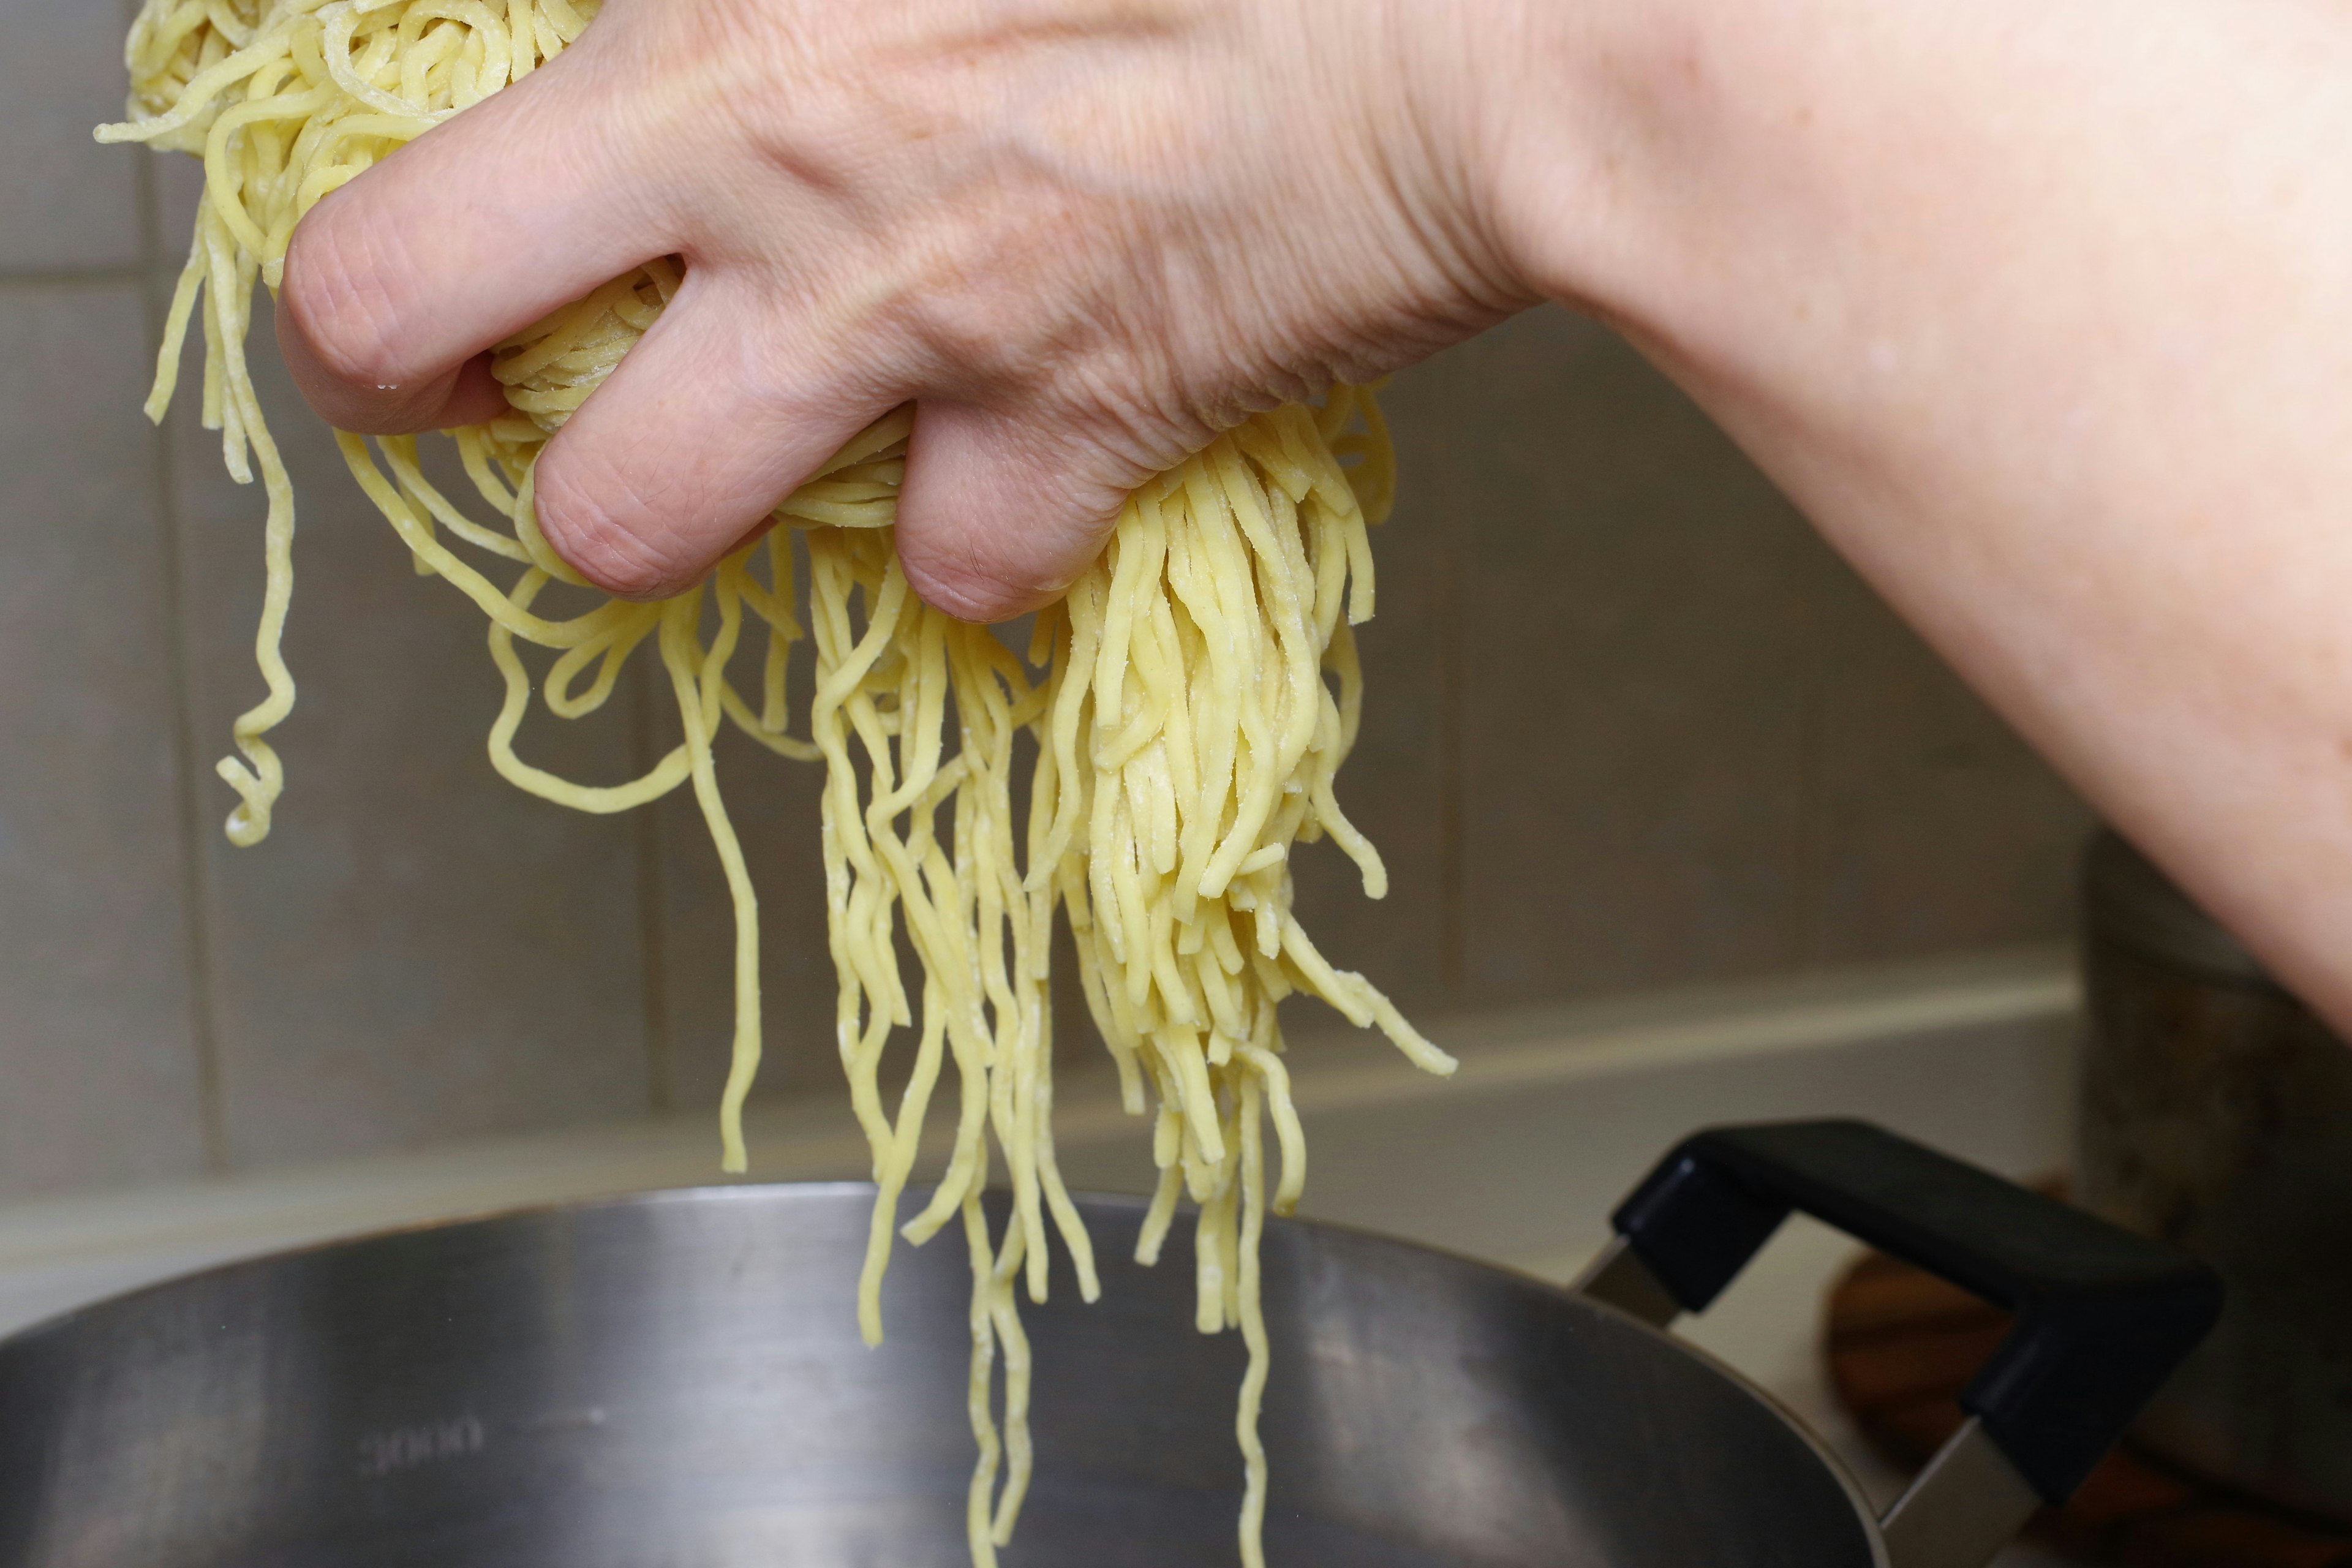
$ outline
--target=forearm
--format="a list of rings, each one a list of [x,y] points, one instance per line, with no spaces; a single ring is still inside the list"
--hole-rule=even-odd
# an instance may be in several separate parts
[[[2352,1023],[2352,11],[2328,4],[2188,0],[2154,9],[2102,0],[2009,0],[1958,7],[1925,0],[1613,3],[1542,17],[1542,67],[1574,85],[1543,129],[1501,153],[1512,244],[1549,292],[1611,316],[1730,430],[1850,558],[2020,729],[2341,1026]]]

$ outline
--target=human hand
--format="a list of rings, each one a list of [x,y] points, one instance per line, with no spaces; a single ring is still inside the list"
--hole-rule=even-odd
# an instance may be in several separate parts
[[[967,618],[1003,618],[1053,596],[1092,561],[1125,493],[1251,412],[1397,369],[1535,300],[1499,238],[1486,159],[1499,60],[1513,0],[1436,7],[1409,0],[904,0],[847,7],[818,0],[610,0],[582,40],[549,67],[452,120],[319,205],[295,232],[279,300],[280,341],[306,396],[338,426],[377,433],[479,422],[504,408],[484,351],[551,310],[656,256],[684,258],[685,287],[651,331],[547,447],[535,479],[541,525],[555,547],[597,585],[633,597],[688,587],[849,436],[899,404],[917,405],[897,541],[911,581],[932,604]]]

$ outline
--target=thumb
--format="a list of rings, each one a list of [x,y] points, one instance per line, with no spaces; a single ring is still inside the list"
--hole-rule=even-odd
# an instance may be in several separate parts
[[[1076,424],[1048,428],[1033,415],[1019,419],[969,404],[924,399],[918,406],[898,511],[897,547],[910,584],[928,604],[961,619],[985,623],[1008,619],[1055,599],[1097,558],[1129,492],[1159,469],[1108,450]]]

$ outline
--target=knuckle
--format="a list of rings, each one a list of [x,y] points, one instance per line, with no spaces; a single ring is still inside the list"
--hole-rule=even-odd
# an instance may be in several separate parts
[[[623,599],[644,600],[667,596],[681,587],[677,561],[665,541],[648,538],[644,526],[628,514],[641,510],[620,510],[601,497],[597,487],[579,487],[560,469],[551,473],[543,460],[534,496],[539,525],[550,544],[562,559],[596,587]]]
[[[1008,619],[1057,598],[1098,554],[1129,487],[1075,471],[1052,472],[1017,466],[998,471],[954,496],[929,495],[910,527],[903,510],[898,535],[901,561],[910,584],[927,603],[961,619],[985,623]]]
[[[908,554],[902,545],[902,564],[909,584],[923,601],[945,614],[967,622],[992,623],[1013,618],[1051,596],[1050,589],[1022,590],[994,574],[950,558],[937,558],[926,553]]]
[[[1074,264],[1068,241],[1045,223],[1024,221],[999,227],[965,225],[937,237],[909,264],[897,302],[904,330],[950,380],[973,388],[1045,387],[1072,358],[1101,351],[1106,332],[1118,318],[1118,304],[1086,281],[1086,269]]]
[[[917,291],[908,310],[908,324],[936,362],[953,368],[954,379],[976,385],[1021,384],[1035,381],[1050,361],[1040,338],[1038,316],[1031,302],[1019,298],[1012,289],[964,281]]]
[[[354,237],[350,226],[339,225],[322,229],[308,226],[298,231],[289,250],[282,287],[292,320],[314,357],[330,375],[357,389],[382,391],[415,379],[401,352],[394,303],[384,287],[385,269],[361,235]]]
[[[1245,412],[1220,418],[1219,412],[1181,393],[1171,366],[1121,360],[1074,367],[1070,385],[1062,389],[1062,426],[1087,450],[1078,482],[1117,486],[1121,493],[1177,465],[1209,443],[1219,430],[1242,422]]]

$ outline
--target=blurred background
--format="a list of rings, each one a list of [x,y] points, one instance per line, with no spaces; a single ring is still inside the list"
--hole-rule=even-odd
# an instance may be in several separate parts
[[[252,357],[300,495],[296,591],[286,646],[300,703],[275,737],[290,780],[269,841],[240,851],[220,835],[232,795],[213,774],[233,717],[262,695],[251,647],[261,588],[261,494],[229,483],[188,395],[160,430],[141,417],[163,306],[185,251],[194,164],[89,140],[120,110],[124,7],[106,0],[0,0],[0,1315],[14,1323],[99,1289],[266,1244],[512,1199],[716,1175],[711,1115],[725,1067],[729,915],[716,862],[689,799],[617,819],[580,816],[519,795],[493,775],[482,742],[499,698],[477,611],[410,563],[280,377],[265,326]],[[1370,700],[1342,799],[1386,855],[1395,891],[1370,905],[1328,846],[1300,854],[1301,909],[1327,954],[1370,975],[1467,1064],[1459,1085],[1431,1089],[1303,1013],[1301,1095],[1319,1143],[1309,1208],[1561,1274],[1599,1240],[1608,1203],[1674,1138],[1704,1120],[1864,1113],[2020,1176],[2058,1170],[2070,1131],[2075,859],[2086,809],[1901,626],[1704,416],[1608,331],[1540,310],[1399,378],[1386,397],[1402,466],[1402,505],[1379,539],[1380,616],[1361,637]],[[857,1173],[832,1047],[813,771],[729,745],[719,763],[762,890],[769,1029],[755,1174]],[[1812,1335],[1822,1286],[1843,1247],[1798,1226],[1764,1263],[1751,1301],[1701,1333],[1826,1426]],[[595,722],[526,731],[530,756],[572,775],[617,778],[668,747],[668,718],[640,686]],[[1076,1094],[1066,1159],[1092,1185],[1133,1187],[1150,1174],[1143,1137]]]

